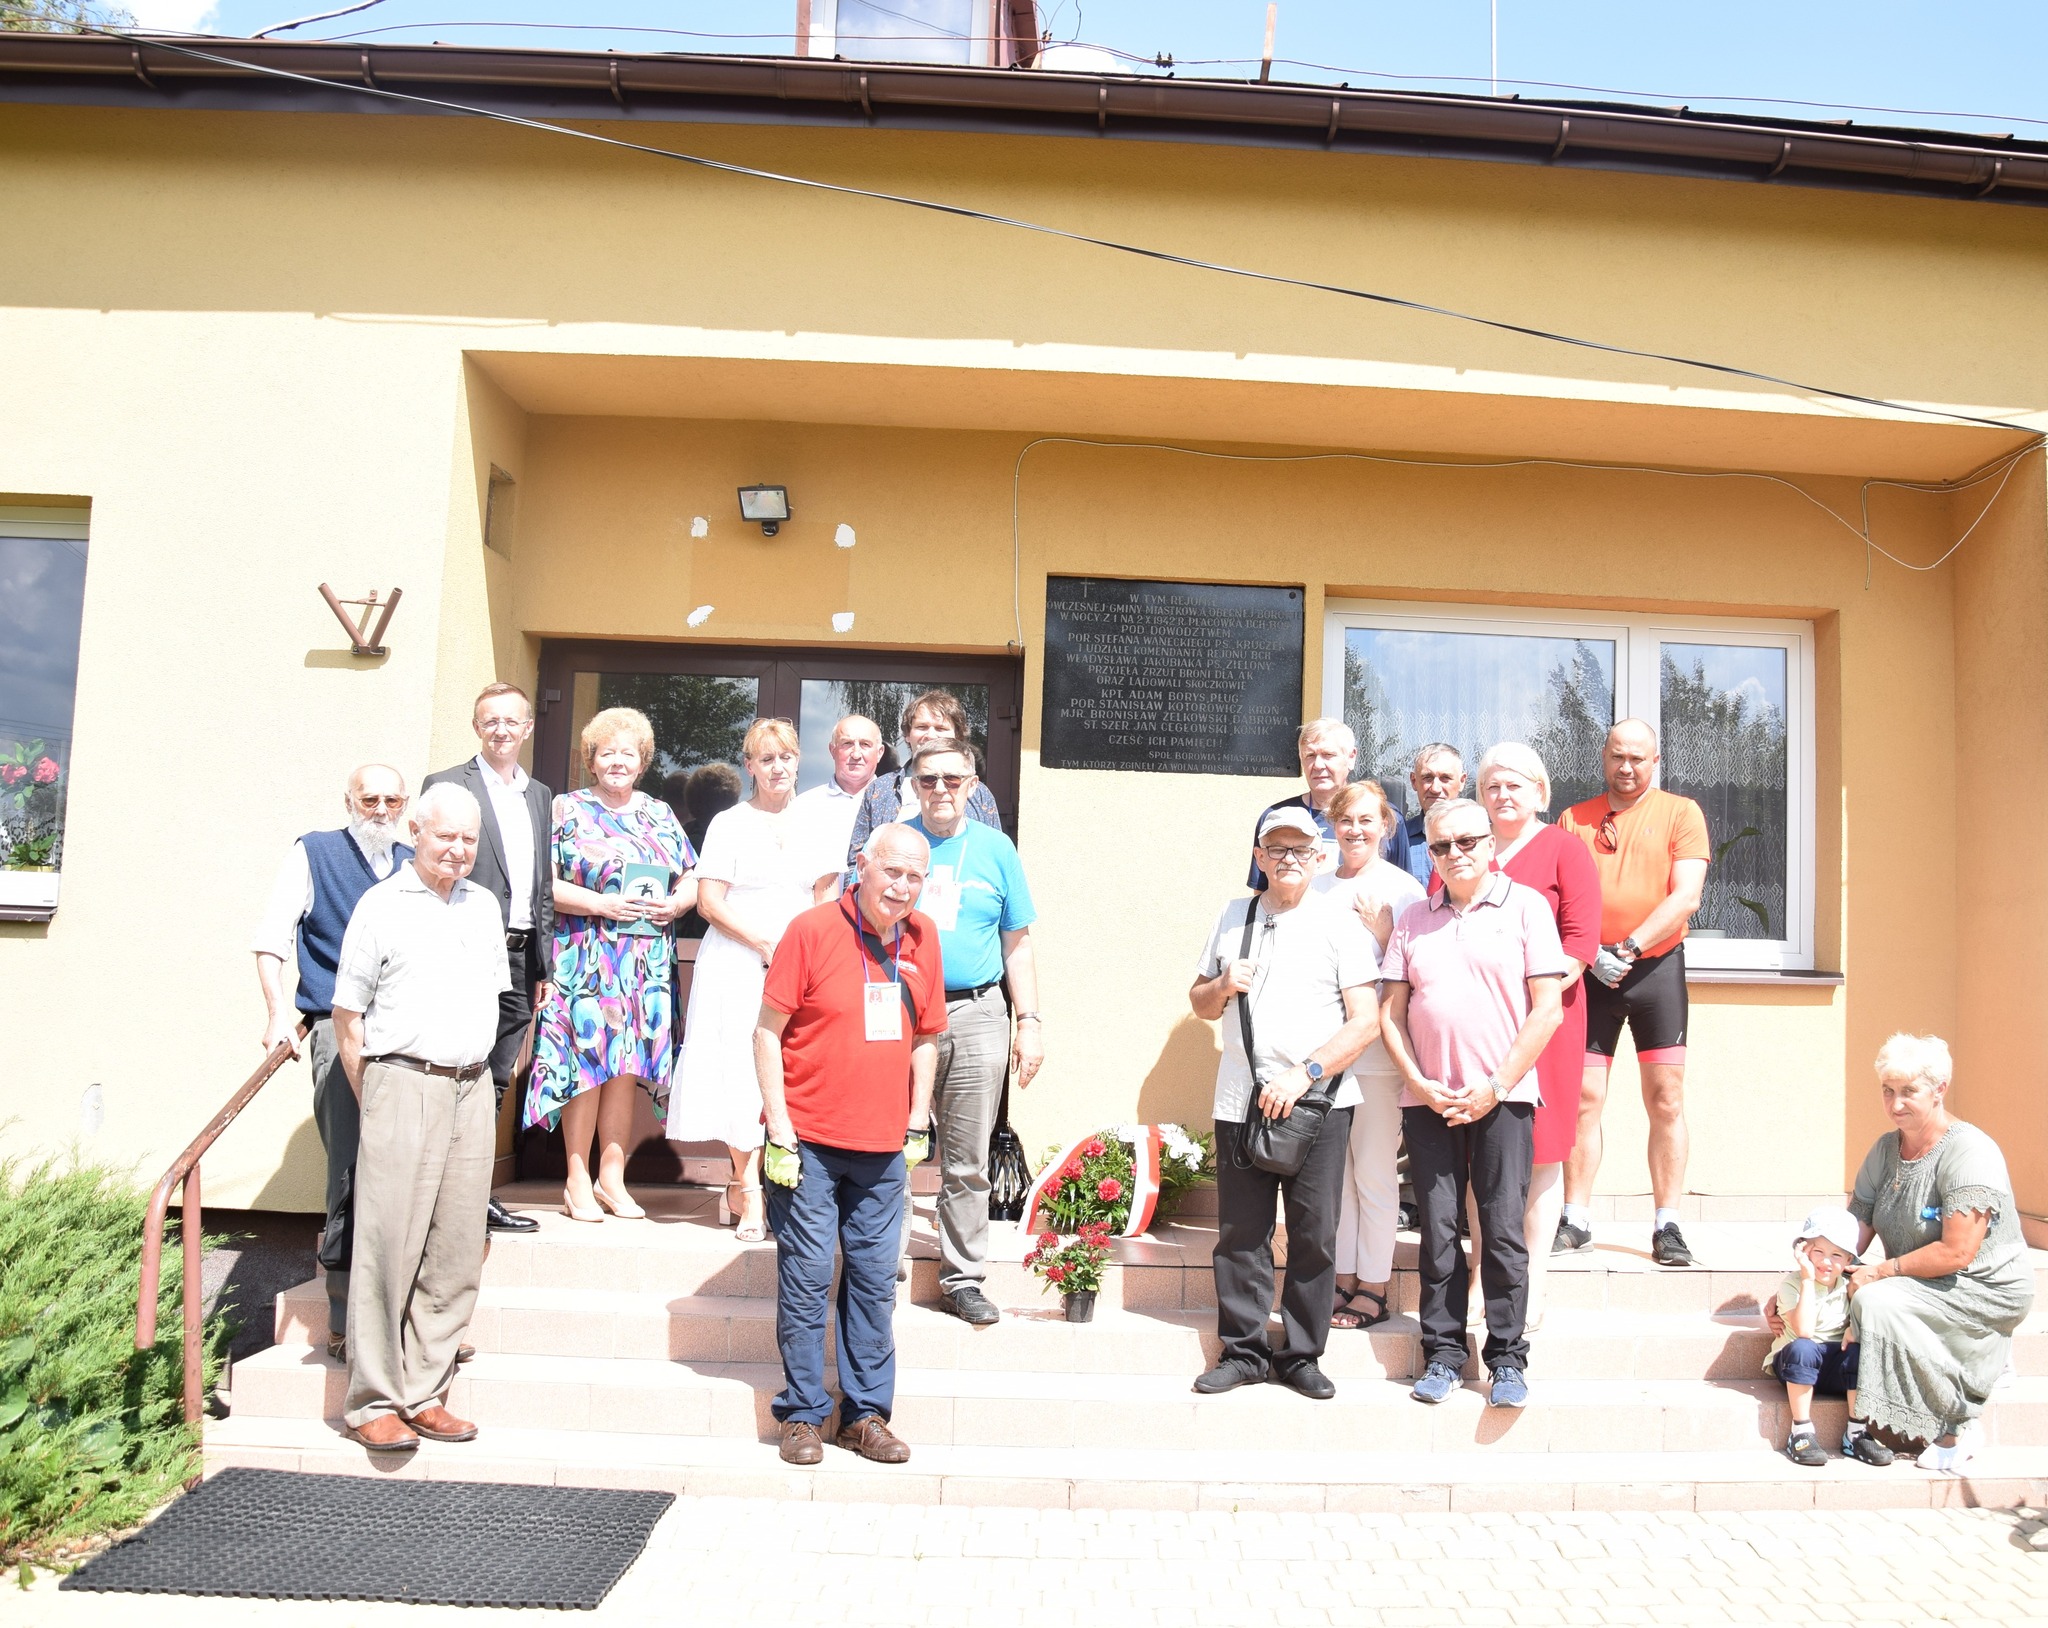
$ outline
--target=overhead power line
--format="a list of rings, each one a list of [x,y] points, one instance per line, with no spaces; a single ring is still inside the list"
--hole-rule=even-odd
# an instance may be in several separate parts
[[[2027,434],[2040,441],[2041,432],[2005,421],[1809,383],[1739,365],[1570,335],[1388,293],[1211,261],[943,201],[825,181],[635,142],[466,103],[412,94],[346,80],[330,80],[198,49],[193,46],[102,27],[92,30],[138,48],[146,46],[230,69],[374,99],[431,108],[679,163],[713,172],[881,203],[1027,232],[1168,265],[1344,298],[1435,317],[1552,344],[1754,382],[1846,404]]]

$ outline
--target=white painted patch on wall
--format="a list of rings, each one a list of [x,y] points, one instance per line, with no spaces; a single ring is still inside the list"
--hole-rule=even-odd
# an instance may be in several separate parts
[[[856,536],[854,528],[850,524],[840,523],[835,529],[834,540],[837,546],[842,549],[852,549],[856,543]]]
[[[93,1138],[100,1130],[104,1120],[104,1097],[102,1088],[98,1083],[87,1087],[81,1097],[80,1110],[80,1134],[83,1139]]]
[[[691,523],[690,534],[692,538],[706,538],[709,534],[709,527],[707,518],[701,515],[693,518]]]
[[[846,633],[852,631],[855,621],[855,613],[849,612],[841,612],[832,614],[832,625],[835,632]]]
[[[691,612],[686,619],[688,626],[694,628],[702,626],[713,614],[714,609],[712,605],[706,604],[698,607]]]

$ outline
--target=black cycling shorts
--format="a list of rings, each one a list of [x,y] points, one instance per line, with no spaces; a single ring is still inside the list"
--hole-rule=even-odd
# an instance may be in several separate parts
[[[1583,976],[1587,1008],[1587,1056],[1609,1058],[1615,1055],[1624,1026],[1629,1028],[1638,1056],[1685,1047],[1690,1008],[1682,943],[1662,956],[1638,958],[1617,988],[1611,988],[1594,977],[1590,970]]]

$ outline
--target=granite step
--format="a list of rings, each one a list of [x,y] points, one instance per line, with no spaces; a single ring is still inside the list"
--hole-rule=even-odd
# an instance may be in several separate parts
[[[1418,1452],[1339,1453],[1277,1449],[946,1446],[913,1439],[913,1458],[904,1466],[878,1466],[831,1447],[816,1468],[785,1467],[767,1445],[737,1438],[585,1432],[515,1426],[489,1429],[470,1444],[429,1444],[397,1460],[366,1455],[326,1422],[237,1416],[206,1428],[206,1472],[237,1466],[417,1479],[653,1489],[698,1496],[728,1496],[889,1504],[1397,1513],[1601,1510],[1673,1511],[2040,1506],[2048,1502],[2048,1448],[1987,1448],[1961,1477],[1919,1470],[1905,1459],[1883,1471],[1833,1458],[1822,1470],[1802,1469],[1774,1454],[1740,1451],[1453,1454]]]
[[[1413,1402],[1403,1379],[1347,1378],[1331,1402],[1312,1404],[1278,1385],[1249,1386],[1219,1397],[1195,1397],[1184,1374],[898,1369],[895,1420],[905,1438],[944,1446],[1149,1447],[1403,1452],[1770,1451],[1783,1440],[1787,1418],[1783,1386],[1768,1380],[1549,1379],[1533,1374],[1531,1404],[1522,1410],[1490,1410],[1476,1381],[1436,1408]],[[772,1363],[539,1356],[484,1352],[458,1372],[447,1406],[482,1426],[664,1435],[720,1435],[767,1441],[775,1434],[768,1404],[783,1382]],[[347,1371],[311,1348],[273,1347],[235,1365],[231,1394],[235,1417],[339,1418]],[[1988,1445],[2048,1447],[2048,1379],[2028,1377],[2002,1388],[1985,1417]],[[1816,1402],[1817,1426],[1839,1433],[1843,1405]]]
[[[484,1288],[468,1337],[481,1351],[543,1356],[776,1363],[774,1300],[720,1295],[675,1296],[617,1291],[497,1287]],[[977,1329],[906,1294],[899,1301],[896,1324],[899,1365],[911,1368],[1194,1375],[1221,1355],[1213,1311],[1177,1309],[1143,1313],[1104,1307],[1090,1324],[1066,1323],[1056,1300],[1005,1308],[1000,1323]],[[1754,1311],[1650,1313],[1557,1308],[1532,1338],[1532,1372],[1548,1377],[1584,1379],[1745,1379],[1758,1377],[1771,1337]],[[1412,1378],[1419,1370],[1419,1328],[1405,1312],[1371,1330],[1333,1331],[1323,1365],[1334,1378]],[[279,1296],[276,1338],[280,1346],[307,1347],[324,1342],[326,1308],[323,1287],[313,1279]],[[2048,1375],[2048,1312],[2023,1326],[2014,1346],[2015,1368],[2024,1375]]]

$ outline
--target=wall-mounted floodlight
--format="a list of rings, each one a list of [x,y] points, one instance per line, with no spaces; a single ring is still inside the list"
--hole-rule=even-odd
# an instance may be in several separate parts
[[[786,487],[779,485],[758,485],[738,488],[739,507],[743,520],[761,525],[764,536],[775,536],[780,524],[792,516]]]

